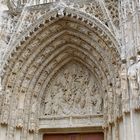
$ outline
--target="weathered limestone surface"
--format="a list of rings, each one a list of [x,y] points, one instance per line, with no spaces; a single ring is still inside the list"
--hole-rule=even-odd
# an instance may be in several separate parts
[[[104,140],[139,140],[140,120],[140,1],[118,0],[34,0],[30,1],[26,0],[8,0],[1,3],[5,8],[0,17],[0,139],[5,140],[42,140],[42,135],[47,132],[62,128],[68,132],[74,130],[80,131],[82,127],[84,132],[97,132],[101,131],[104,132]]]

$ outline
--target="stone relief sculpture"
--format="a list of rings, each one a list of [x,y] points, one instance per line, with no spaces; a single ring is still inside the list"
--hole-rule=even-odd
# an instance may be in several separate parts
[[[94,83],[92,75],[87,69],[80,64],[75,63],[63,68],[53,81],[48,88],[46,95],[44,106],[44,110],[43,114],[46,116],[63,115],[82,115],[89,114],[87,115],[98,114],[102,114],[103,99],[102,98],[100,92],[96,83]]]
[[[99,94],[97,88],[98,88],[96,84],[96,86],[94,85],[92,89],[91,96],[92,109],[92,113],[95,109],[99,115],[102,111],[103,99],[101,98],[101,94]]]
[[[113,90],[111,86],[109,86],[108,89],[108,121],[111,123],[113,119],[113,97],[114,99],[113,94]]]
[[[1,33],[0,34],[1,42],[0,40],[1,45],[5,45],[8,44],[9,41],[12,34],[14,30],[15,24],[16,26],[16,21],[14,20],[17,20],[13,18],[12,15],[11,15],[6,11],[4,12],[3,13],[1,17],[0,28]]]
[[[137,80],[138,84],[138,89],[139,87],[138,94],[138,106],[137,104],[136,109],[140,109],[140,54],[138,54],[137,57],[136,72],[137,70],[137,78],[138,82]]]
[[[137,107],[139,103],[138,102],[138,97],[139,99],[138,94],[138,87],[137,76],[136,65],[134,60],[132,59],[130,59],[130,66],[128,70],[128,76],[130,89],[131,93],[132,93],[130,97],[132,102],[131,106],[132,104],[131,108],[135,109],[136,105]]]
[[[126,64],[122,64],[121,69],[121,74],[120,72],[121,77],[120,75],[121,79],[121,85],[122,99],[122,108],[123,112],[129,112],[130,108],[130,106],[129,99],[130,99],[128,91],[128,87],[127,74],[127,68]]]
[[[3,100],[3,98],[4,94],[3,96],[3,91],[1,83],[1,77],[0,80],[0,117],[2,113]]]
[[[30,119],[29,131],[34,131],[35,129],[36,123],[36,119],[35,115],[37,110],[37,101],[36,97],[33,97],[32,100],[32,104],[30,112],[31,110]]]
[[[113,112],[117,115],[115,116],[119,118],[122,114],[122,102],[121,104],[122,98],[121,87],[121,83],[119,78],[117,78],[116,83],[116,92],[115,105],[115,112]]]
[[[24,114],[23,108],[22,110],[21,108],[17,110],[17,120],[16,125],[18,128],[22,128],[23,126],[23,120],[24,122],[23,117],[23,112]]]
[[[3,112],[1,120],[3,124],[7,124],[8,122],[9,113],[10,109],[10,104],[11,92],[10,91],[6,91],[5,93],[4,102],[3,106],[2,111]]]

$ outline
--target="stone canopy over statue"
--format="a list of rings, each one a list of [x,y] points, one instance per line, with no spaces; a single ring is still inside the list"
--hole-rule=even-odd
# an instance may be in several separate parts
[[[78,115],[89,115],[102,114],[102,110],[103,100],[99,89],[97,85],[94,80],[94,78],[91,72],[85,67],[80,64],[75,62],[76,63],[71,63],[62,68],[60,72],[55,77],[52,81],[52,83],[50,83],[46,92],[46,97],[45,97],[43,113],[46,116],[64,116],[64,115],[68,116],[73,115],[71,116]]]

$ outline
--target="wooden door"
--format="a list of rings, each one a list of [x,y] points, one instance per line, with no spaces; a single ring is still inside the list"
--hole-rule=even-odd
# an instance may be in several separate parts
[[[46,134],[43,136],[43,140],[103,140],[103,133],[86,133],[84,134],[53,134],[49,135],[51,134]]]

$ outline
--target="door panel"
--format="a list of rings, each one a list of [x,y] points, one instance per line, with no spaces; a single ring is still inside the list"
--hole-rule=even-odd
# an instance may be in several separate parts
[[[103,137],[103,133],[97,133],[93,134],[81,134],[81,139],[79,140],[103,140],[104,136]]]
[[[104,140],[104,138],[103,133],[87,133],[89,134],[85,133],[87,134],[54,134],[52,135],[46,134],[43,136],[43,140]]]

